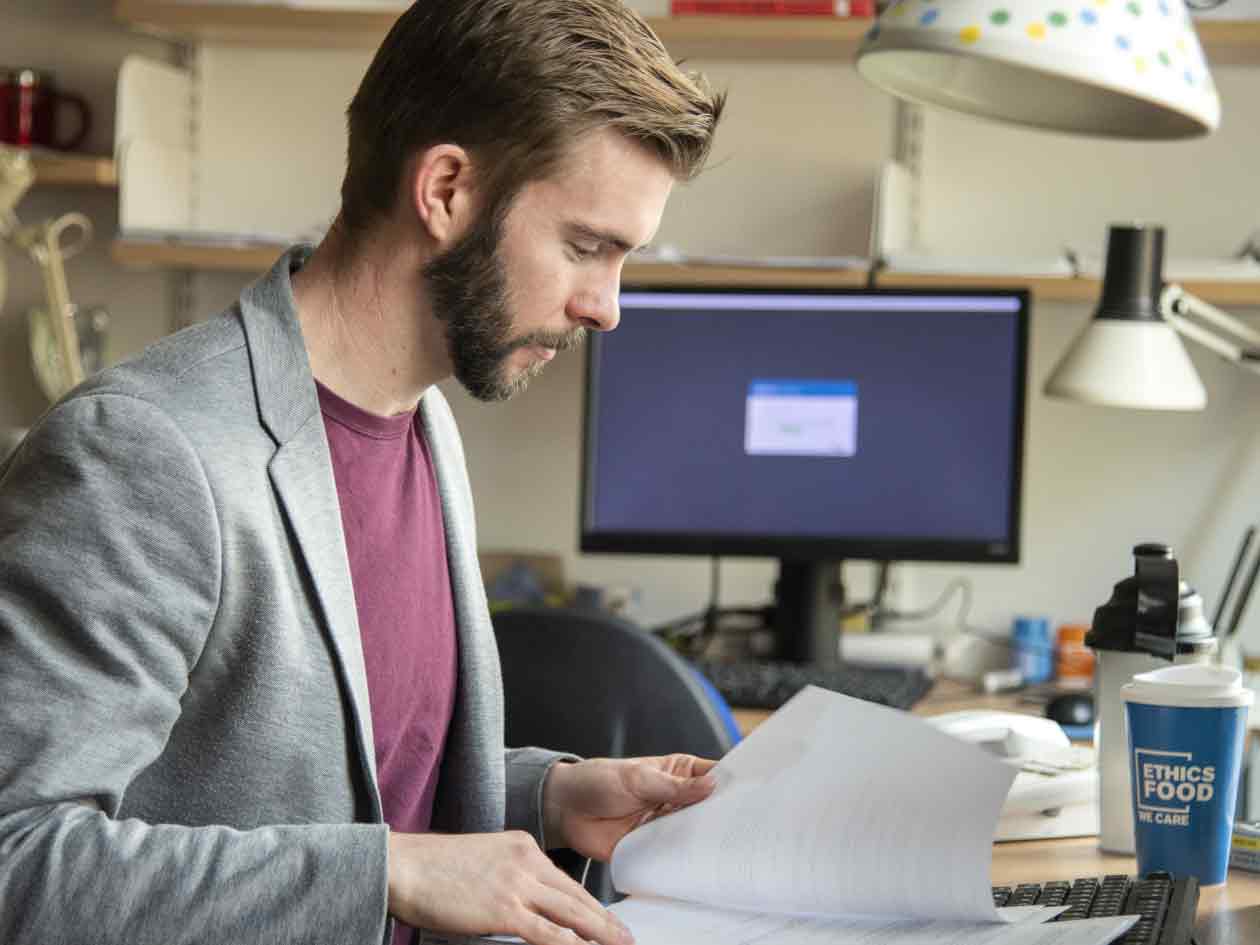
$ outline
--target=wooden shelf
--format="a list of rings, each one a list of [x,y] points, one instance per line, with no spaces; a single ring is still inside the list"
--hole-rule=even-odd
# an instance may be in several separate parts
[[[1090,302],[1097,299],[1101,282],[1093,278],[1042,276],[1025,277],[989,274],[945,274],[884,271],[877,276],[877,284],[882,287],[920,288],[927,287],[974,288],[1029,288],[1037,301]]]
[[[1221,20],[1199,20],[1194,23],[1210,65],[1236,65],[1260,63],[1260,20],[1225,21]]]
[[[628,263],[623,273],[624,285],[667,285],[690,286],[720,285],[816,288],[858,287],[867,284],[867,273],[862,270],[829,270],[749,267],[692,266],[670,263]],[[165,268],[258,274],[269,268],[285,248],[277,245],[208,245],[119,240],[112,243],[112,259],[123,265],[140,268]],[[1101,285],[1097,278],[1046,277],[975,274],[920,274],[883,271],[877,275],[876,285],[887,288],[1029,288],[1037,301],[1092,303],[1099,297]],[[1183,281],[1183,288],[1203,300],[1219,306],[1260,306],[1260,280]]]
[[[659,263],[627,262],[622,273],[622,285],[698,287],[732,285],[750,287],[836,288],[859,287],[866,284],[868,276],[866,270],[833,270],[753,267],[717,266],[689,266],[676,263]]]
[[[161,0],[115,0],[114,13],[116,18],[140,30],[168,38],[259,46],[344,47],[375,47],[399,15],[395,12],[340,10],[294,7],[278,4],[238,4],[207,2],[172,3]]]
[[[111,244],[111,256],[116,263],[136,268],[168,268],[204,271],[237,272],[258,274],[268,270],[285,248],[277,245],[218,245],[181,242],[159,242],[118,239]]]
[[[859,286],[866,283],[866,272],[859,270],[827,270],[708,266],[693,267],[670,263],[627,263],[623,273],[624,284],[694,286],[717,285],[832,287]],[[261,273],[270,267],[286,247],[277,245],[255,244],[237,246],[178,242],[160,242],[119,239],[112,243],[111,256],[116,263],[136,268],[169,268],[226,272]]]
[[[233,44],[266,46],[287,45],[310,47],[376,47],[395,20],[399,13],[376,11],[330,10],[261,4],[247,5],[210,2],[171,3],[158,0],[115,0],[114,11],[116,18],[146,32],[169,37]],[[836,59],[851,54],[872,23],[870,19],[731,17],[652,18],[650,23],[675,56],[766,59]]]
[[[117,19],[143,31],[173,38],[259,46],[342,47],[375,48],[399,14],[394,12],[307,8],[275,4],[234,4],[219,2],[166,2],[162,0],[114,0],[114,12]],[[699,58],[802,60],[849,60],[872,23],[869,19],[787,17],[695,16],[648,20],[674,55]],[[1201,20],[1195,24],[1212,64],[1260,63],[1260,21]]]
[[[722,17],[650,18],[649,23],[675,57],[788,61],[793,60],[850,61],[855,54],[862,39],[874,23],[871,19],[791,17],[778,18],[739,16]]]
[[[115,162],[111,158],[97,156],[33,154],[31,162],[35,172],[35,186],[88,187],[115,188],[118,182]]]
[[[986,274],[925,274],[883,271],[877,275],[876,284],[883,288],[1028,288],[1036,301],[1094,304],[1101,294],[1101,279],[1094,277],[1017,276]],[[1188,292],[1205,301],[1218,306],[1260,306],[1260,280],[1189,280],[1178,282]]]

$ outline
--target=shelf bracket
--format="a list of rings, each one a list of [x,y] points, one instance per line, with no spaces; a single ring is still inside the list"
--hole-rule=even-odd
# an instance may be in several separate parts
[[[923,129],[924,122],[922,106],[899,99],[895,103],[893,154],[895,160],[909,171],[913,185],[910,189],[908,230],[909,246],[919,246],[921,205]]]

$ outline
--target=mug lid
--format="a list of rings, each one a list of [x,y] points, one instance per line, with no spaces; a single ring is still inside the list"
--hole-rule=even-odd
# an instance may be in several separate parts
[[[1254,701],[1254,692],[1242,686],[1242,675],[1237,669],[1203,664],[1188,664],[1169,667],[1135,675],[1130,682],[1121,687],[1121,695],[1124,701],[1157,706],[1216,708],[1250,706]]]

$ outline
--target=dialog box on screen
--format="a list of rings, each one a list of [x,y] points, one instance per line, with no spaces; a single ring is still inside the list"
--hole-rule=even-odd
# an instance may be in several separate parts
[[[856,382],[847,381],[754,380],[749,385],[746,408],[745,450],[748,455],[811,456],[853,457],[857,450],[858,395]]]

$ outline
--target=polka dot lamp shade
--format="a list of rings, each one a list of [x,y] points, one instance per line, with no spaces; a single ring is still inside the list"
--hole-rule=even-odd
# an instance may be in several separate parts
[[[1120,138],[1175,139],[1210,133],[1220,122],[1220,101],[1188,11],[1181,0],[1077,0],[1073,4],[1032,0],[1002,3],[967,0],[896,0],[869,31],[858,53],[858,69],[866,79],[901,98],[1009,122],[1054,130]]]

